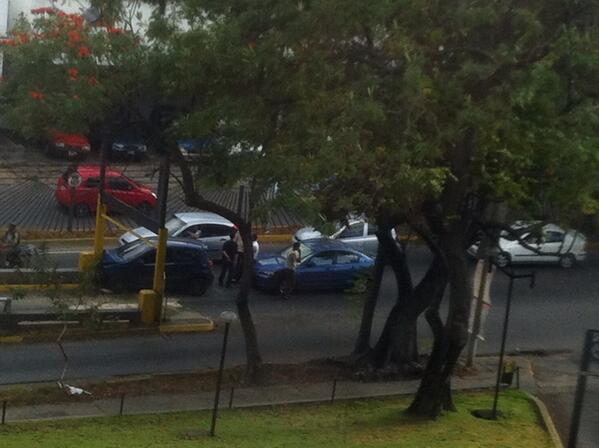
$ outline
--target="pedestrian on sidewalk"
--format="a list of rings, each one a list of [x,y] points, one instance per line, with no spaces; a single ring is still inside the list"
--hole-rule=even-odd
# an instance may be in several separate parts
[[[291,250],[288,254],[286,260],[287,266],[282,272],[282,278],[280,290],[281,298],[285,299],[289,299],[290,294],[292,293],[295,286],[295,277],[296,269],[301,260],[300,246],[300,242],[294,242]]]
[[[237,255],[237,244],[234,239],[235,239],[236,230],[233,229],[230,235],[230,239],[226,241],[223,245],[222,250],[222,255],[221,272],[218,280],[219,286],[223,287],[223,282],[226,287],[230,287]]]
[[[3,236],[0,240],[0,268],[3,268],[7,266],[9,260],[13,260],[18,257],[18,253],[20,241],[20,234],[18,233],[16,225],[11,223]]]

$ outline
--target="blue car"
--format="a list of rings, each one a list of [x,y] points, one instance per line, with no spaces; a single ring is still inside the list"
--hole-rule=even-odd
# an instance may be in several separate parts
[[[145,241],[138,240],[115,249],[106,250],[97,268],[96,279],[100,286],[116,292],[135,291],[142,289],[151,289],[153,282],[157,238],[152,238]],[[203,243],[187,239],[172,238],[168,240],[165,271],[166,275],[166,289],[173,291],[177,290],[187,292],[193,295],[202,295],[213,282],[212,264],[208,258],[206,247]]]
[[[300,245],[301,263],[296,269],[296,280],[295,289],[305,291],[342,291],[352,287],[359,276],[367,274],[374,265],[374,259],[353,249],[341,241],[324,238],[303,240]],[[259,256],[255,262],[254,283],[257,288],[272,292],[279,292],[282,280],[282,271],[286,266],[286,258],[292,247],[288,247],[279,254],[266,254]]]
[[[111,146],[110,153],[112,158],[141,160],[147,153],[147,147],[141,134],[138,132],[132,130],[130,131],[124,131],[115,137]]]

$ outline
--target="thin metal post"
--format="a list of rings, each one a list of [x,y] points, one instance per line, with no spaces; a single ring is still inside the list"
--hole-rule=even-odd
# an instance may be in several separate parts
[[[335,399],[336,393],[337,383],[337,379],[336,377],[333,381],[333,384],[331,396],[331,403],[333,403]]]
[[[70,189],[70,194],[69,213],[68,217],[67,230],[68,232],[72,232],[73,228],[74,214],[75,207],[76,193],[76,187],[71,186]]]
[[[507,299],[507,302],[505,312],[501,346],[500,352],[499,363],[497,372],[497,376],[495,388],[494,399],[492,411],[492,419],[497,419],[497,410],[499,390],[506,343],[507,334],[509,321],[509,317],[512,297],[513,289],[514,277],[510,276]]]
[[[587,381],[587,377],[586,372],[588,371],[591,359],[591,353],[593,341],[593,331],[589,330],[586,334],[583,352],[582,355],[580,369],[578,377],[574,402],[574,407],[571,420],[570,431],[568,441],[567,448],[576,448],[583,404]]]
[[[220,393],[221,386],[226,352],[229,332],[230,323],[226,321],[225,326],[219,368],[217,378],[217,382],[214,402],[212,418],[210,432],[210,436],[214,436],[219,403]]]
[[[124,406],[125,397],[125,393],[122,393],[120,399],[120,403],[119,416],[123,416]]]
[[[5,425],[6,417],[7,401],[5,399],[2,404],[2,411],[1,424],[4,425]]]
[[[231,387],[230,392],[228,407],[230,409],[232,408],[234,396],[235,388],[233,387]]]

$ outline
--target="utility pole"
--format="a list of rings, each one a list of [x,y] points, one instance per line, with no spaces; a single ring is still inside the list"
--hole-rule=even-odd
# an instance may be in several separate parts
[[[489,310],[483,310],[485,306],[490,307],[491,303],[490,294],[490,287],[493,275],[493,267],[491,263],[491,258],[489,254],[489,247],[490,239],[485,235],[481,240],[477,256],[478,256],[477,266],[475,271],[474,294],[473,302],[471,309],[467,351],[467,360],[466,365],[470,367],[473,366],[478,344],[483,331],[484,317]]]
[[[471,311],[469,323],[469,331],[467,347],[467,356],[466,365],[470,367],[474,365],[474,361],[476,354],[478,343],[482,335],[484,323],[487,314],[491,305],[490,290],[494,272],[494,267],[492,263],[492,256],[496,253],[499,239],[499,232],[494,230],[489,232],[485,231],[481,232],[481,238],[477,255],[478,260],[475,272],[475,278],[473,296],[473,304],[471,304]],[[508,211],[503,203],[495,202],[490,202],[484,210],[482,221],[495,224],[504,223]]]
[[[158,222],[159,226],[158,233],[158,246],[156,252],[155,266],[153,284],[153,289],[155,293],[155,319],[159,321],[162,315],[162,305],[165,287],[165,266],[167,247],[168,231],[165,227],[167,208],[168,191],[170,172],[170,159],[168,153],[162,157],[159,172],[158,195]]]

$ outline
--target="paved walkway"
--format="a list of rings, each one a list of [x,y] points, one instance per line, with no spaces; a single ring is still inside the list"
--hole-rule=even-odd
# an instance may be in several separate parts
[[[282,386],[251,387],[235,389],[231,397],[231,389],[222,390],[220,406],[228,407],[230,402],[233,408],[326,401],[332,399],[334,382]],[[113,416],[120,414],[121,398],[101,399],[96,400],[84,394],[80,400],[61,404],[12,407],[8,404],[5,422],[32,421],[50,419]],[[213,405],[214,392],[192,392],[181,394],[130,396],[124,396],[123,413],[127,415],[133,415],[210,409]],[[405,381],[371,382],[337,381],[335,388],[335,399],[349,399],[411,394],[415,392],[419,384],[418,380]],[[490,358],[485,361],[477,375],[454,379],[453,386],[455,390],[472,390],[492,387],[495,381],[494,360]]]

